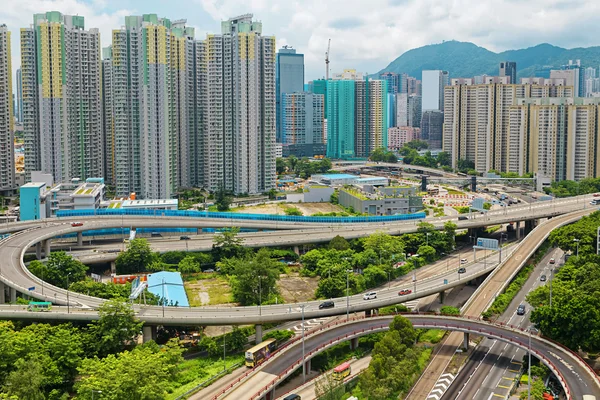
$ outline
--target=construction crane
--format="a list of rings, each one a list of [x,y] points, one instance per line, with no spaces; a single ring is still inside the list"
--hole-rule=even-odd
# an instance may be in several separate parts
[[[331,39],[329,39],[328,43],[328,47],[326,52],[325,54],[326,72],[326,78],[328,81],[329,77],[329,65],[330,59],[329,61],[330,47]]]

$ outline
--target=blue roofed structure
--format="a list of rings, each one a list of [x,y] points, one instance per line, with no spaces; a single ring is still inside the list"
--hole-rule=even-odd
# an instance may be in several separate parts
[[[148,286],[149,291],[161,298],[163,297],[167,300],[165,305],[174,305],[176,304],[181,307],[189,307],[189,303],[188,300],[180,273],[174,272],[161,271],[153,274],[149,274],[147,278]]]

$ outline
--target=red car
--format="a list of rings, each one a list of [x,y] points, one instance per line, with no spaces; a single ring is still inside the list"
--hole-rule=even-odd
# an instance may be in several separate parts
[[[83,226],[83,222],[72,222],[71,225],[72,227],[76,227]]]
[[[412,293],[412,290],[410,289],[403,289],[401,290],[397,293],[401,296],[407,295]]]
[[[600,197],[600,193],[595,193],[594,192],[593,197]]]

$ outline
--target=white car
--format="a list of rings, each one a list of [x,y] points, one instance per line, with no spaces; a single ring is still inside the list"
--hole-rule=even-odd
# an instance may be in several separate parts
[[[460,261],[461,265],[465,264],[469,261],[466,259],[461,259]]]
[[[363,297],[364,300],[376,299],[377,297],[377,293],[375,292],[367,292],[369,293],[365,293]]]

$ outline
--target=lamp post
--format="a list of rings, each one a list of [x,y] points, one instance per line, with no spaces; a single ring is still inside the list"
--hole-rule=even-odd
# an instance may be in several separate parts
[[[92,389],[91,392],[92,396],[92,400],[94,399],[94,393],[96,393],[101,394],[102,392],[103,391],[99,390]]]
[[[226,370],[226,335],[223,335],[223,361],[224,373]]]
[[[529,335],[528,358],[528,400],[530,400],[531,392],[531,331],[531,327],[530,325],[528,329]]]
[[[576,257],[578,257],[578,250],[580,239],[573,239],[574,242],[576,242]]]
[[[346,269],[346,277],[347,285],[346,289],[347,311],[347,322],[349,319],[349,273],[353,271],[350,269]]]
[[[304,312],[305,304],[304,304],[300,306],[300,307],[302,311],[302,359],[303,365],[302,363],[303,379],[303,383],[307,382],[306,381],[305,360],[305,335],[304,316]]]
[[[259,281],[259,316],[263,315],[262,314],[261,308],[262,298],[262,290],[261,286],[262,276],[259,275],[258,277]]]
[[[68,313],[70,313],[70,309],[69,292],[69,277],[71,273],[68,273],[66,276],[66,281],[67,299],[67,303]]]
[[[553,274],[554,268],[551,268],[550,270],[550,274],[549,291],[549,304],[550,310],[552,307],[552,284]]]

